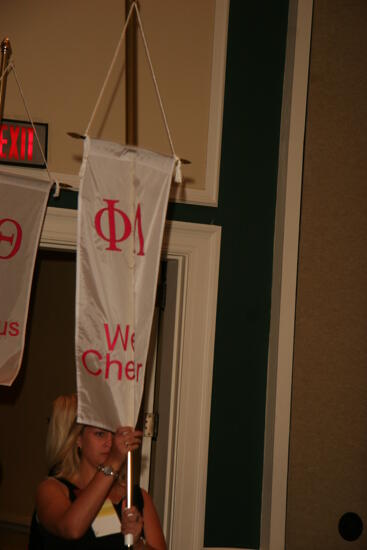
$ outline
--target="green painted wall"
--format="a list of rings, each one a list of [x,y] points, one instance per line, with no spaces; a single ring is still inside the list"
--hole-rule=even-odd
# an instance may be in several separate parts
[[[222,225],[222,239],[213,384],[206,512],[205,547],[259,548],[266,381],[272,274],[274,225],[280,122],[288,8],[288,0],[256,1],[231,0],[230,12],[219,204],[216,208],[169,204],[168,219]],[[64,191],[60,199],[50,199],[49,205],[71,208],[77,208],[77,194]]]
[[[260,523],[266,386],[271,297],[274,229],[280,122],[288,11],[288,0],[244,2],[240,0],[232,0],[230,9],[220,191],[220,205],[213,221],[223,226],[223,233],[217,319],[208,474],[205,539],[205,546],[224,547],[258,548],[260,543]]]

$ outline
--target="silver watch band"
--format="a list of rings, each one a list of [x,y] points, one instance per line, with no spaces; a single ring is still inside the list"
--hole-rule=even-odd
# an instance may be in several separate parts
[[[119,476],[119,473],[113,470],[111,466],[102,464],[101,464],[97,466],[97,471],[101,472],[106,476],[110,476],[114,477],[115,480],[117,480]]]

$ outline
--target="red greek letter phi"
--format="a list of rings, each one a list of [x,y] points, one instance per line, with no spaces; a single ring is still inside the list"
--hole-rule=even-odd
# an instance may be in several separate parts
[[[121,243],[130,237],[132,228],[132,224],[127,214],[122,210],[116,207],[116,204],[120,201],[109,199],[102,199],[108,205],[98,211],[95,217],[95,228],[99,236],[110,244],[105,250],[118,251],[122,251],[122,248],[118,247],[116,243]],[[135,216],[134,225],[134,236],[137,231],[139,243],[139,250],[137,254],[140,256],[144,256],[144,237],[142,227],[141,207],[138,203]],[[122,235],[117,235],[116,222],[116,217],[117,215],[121,217],[123,224],[123,228]],[[102,227],[102,216],[106,213],[108,221],[108,234],[105,233]]]

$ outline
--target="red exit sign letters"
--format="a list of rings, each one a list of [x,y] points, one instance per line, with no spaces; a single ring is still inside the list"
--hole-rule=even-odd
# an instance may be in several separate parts
[[[29,122],[10,119],[2,119],[0,126],[0,163],[6,164],[35,167],[40,168],[45,166],[44,162],[33,127]],[[43,123],[34,123],[46,160],[47,160],[47,147],[48,125]]]

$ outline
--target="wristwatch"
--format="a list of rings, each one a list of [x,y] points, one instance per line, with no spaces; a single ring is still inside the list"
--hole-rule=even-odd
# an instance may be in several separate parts
[[[107,465],[101,464],[97,466],[97,471],[101,472],[106,476],[111,476],[115,478],[115,480],[117,480],[119,476],[119,473],[113,470],[111,466]]]

